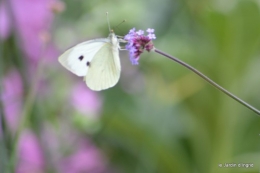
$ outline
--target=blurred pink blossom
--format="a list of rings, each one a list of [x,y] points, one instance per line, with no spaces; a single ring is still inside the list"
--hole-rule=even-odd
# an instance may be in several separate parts
[[[11,26],[12,26],[14,30],[18,32],[20,39],[19,39],[21,47],[25,54],[29,59],[33,61],[37,60],[42,56],[43,52],[43,47],[45,51],[46,50],[48,55],[51,55],[51,57],[45,56],[49,58],[55,58],[58,54],[56,50],[53,45],[47,45],[46,41],[50,40],[42,36],[47,34],[45,33],[50,33],[51,26],[53,22],[54,16],[54,12],[60,12],[65,9],[65,5],[59,0],[9,0],[7,1],[3,1],[0,5],[0,38],[4,39],[10,34]],[[6,7],[9,5],[9,8]]]
[[[4,111],[7,123],[11,130],[15,130],[18,124],[22,109],[22,100],[23,90],[23,86],[21,78],[19,74],[16,70],[12,70],[4,77],[3,82],[2,94],[1,98],[3,103]]]
[[[0,6],[0,41],[1,39],[3,40],[5,39],[10,35],[11,31],[11,21],[10,17],[7,12],[6,3],[5,5],[4,1],[1,1]]]
[[[85,142],[82,144],[77,148],[75,153],[64,159],[62,161],[60,165],[60,172],[63,173],[75,173],[86,172],[97,173],[101,173],[105,172],[107,163],[97,148],[89,142]]]
[[[61,120],[61,123],[58,130],[49,124],[45,124],[43,134],[41,135],[44,142],[48,148],[48,152],[50,157],[49,160],[57,170],[61,173],[81,173],[85,172],[94,173],[102,173],[110,171],[107,166],[107,162],[106,158],[102,155],[101,151],[92,143],[90,139],[86,138],[86,136],[83,136],[75,130],[75,128],[67,124],[65,120]]]
[[[80,82],[74,86],[72,90],[71,101],[72,105],[81,113],[83,114],[91,117],[94,118],[97,116],[100,111],[102,103],[101,99],[97,93],[88,89],[85,83],[84,82]]]
[[[44,171],[44,160],[42,151],[39,143],[36,136],[31,132],[29,131],[24,131],[21,135],[20,140],[18,144],[18,162],[17,166],[16,173],[43,173]]]
[[[43,47],[43,43],[40,37],[41,33],[44,32],[49,31],[53,20],[53,14],[49,8],[49,4],[50,4],[52,0],[36,0],[38,1],[30,0],[10,0],[11,5],[13,14],[15,19],[15,26],[21,38],[21,43],[26,55],[31,59],[38,59],[42,50],[41,50]]]

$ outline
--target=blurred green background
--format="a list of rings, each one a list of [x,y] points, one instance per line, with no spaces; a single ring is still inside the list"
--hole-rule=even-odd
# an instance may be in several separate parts
[[[23,38],[19,27],[15,27],[15,8],[11,8],[17,0],[10,0],[9,8],[13,27],[7,36],[1,39],[1,74],[2,96],[6,90],[4,81],[10,70],[14,68],[21,77],[22,88],[21,109],[16,115],[20,119],[34,84],[33,79],[38,77],[38,87],[29,111],[25,113],[27,119],[21,133],[28,131],[35,136],[38,147],[36,152],[42,152],[40,166],[35,169],[40,172],[56,172],[127,173],[246,173],[260,172],[260,119],[255,113],[236,102],[211,86],[194,74],[178,64],[153,52],[142,54],[138,67],[130,64],[127,51],[120,51],[122,70],[119,82],[115,87],[101,92],[91,92],[80,78],[73,75],[57,62],[58,56],[69,47],[86,40],[105,37],[109,34],[105,13],[109,12],[110,23],[117,35],[125,36],[133,27],[140,29],[154,28],[157,38],[154,42],[155,47],[184,61],[193,66],[222,86],[247,102],[260,109],[260,80],[259,76],[260,54],[260,0],[171,0],[129,1],[111,0],[87,1],[81,0],[56,2],[44,10],[52,10],[60,13],[53,13],[51,21],[40,40],[51,46],[55,53],[39,53],[38,58],[27,58],[23,46]],[[1,140],[1,169],[5,170],[10,161],[10,152],[17,127],[11,128],[7,121]],[[72,156],[75,151],[80,151],[78,144],[86,140],[100,157],[90,155],[91,151],[87,148],[88,160],[83,157],[75,157],[73,162]],[[19,173],[21,163],[36,165],[20,154],[24,150],[18,147],[16,169]],[[6,103],[2,97],[2,121],[8,119],[5,110]],[[38,20],[37,9],[35,13],[28,14],[26,19]],[[40,56],[44,59],[39,76],[35,75],[41,61]],[[94,159],[98,163],[90,169],[86,168]],[[237,167],[241,163],[251,164],[251,168]],[[225,163],[238,164],[231,168],[224,168]],[[77,164],[82,159],[83,168],[75,169]],[[115,28],[124,18],[128,21]],[[35,172],[25,168],[21,172]],[[23,0],[28,2],[23,4],[36,3]]]

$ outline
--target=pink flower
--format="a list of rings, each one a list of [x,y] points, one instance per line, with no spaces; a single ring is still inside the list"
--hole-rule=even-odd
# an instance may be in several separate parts
[[[12,11],[15,19],[15,26],[17,29],[21,38],[21,44],[24,50],[26,55],[31,59],[38,59],[40,55],[41,50],[43,46],[43,44],[40,38],[41,33],[44,32],[49,31],[53,19],[53,15],[49,7],[50,2],[51,4],[51,0],[35,0],[37,1],[31,0],[10,0],[10,3],[12,7]]]
[[[44,171],[44,161],[43,154],[36,136],[31,132],[29,131],[24,131],[21,136],[18,145],[18,162],[17,166],[16,173],[43,173]]]
[[[2,2],[1,0],[0,7],[0,39],[4,40],[10,35],[11,31],[11,22],[10,15],[8,15],[6,5],[3,0]]]
[[[78,148],[75,152],[63,160],[62,161],[60,165],[60,172],[63,173],[75,173],[84,172],[99,173],[103,173],[106,169],[106,164],[105,160],[97,148],[89,142],[83,142]]]
[[[101,108],[102,103],[101,99],[97,93],[92,91],[86,87],[86,84],[82,82],[81,82],[77,84],[76,84],[72,90],[71,101],[72,105],[81,113],[85,115],[89,116],[93,118],[98,115],[99,112]]]
[[[3,87],[2,94],[1,98],[3,102],[4,110],[5,115],[8,126],[14,131],[17,127],[22,110],[22,100],[23,90],[23,86],[21,78],[19,74],[16,70],[12,70],[4,77],[3,82]]]
[[[129,51],[130,61],[131,61],[133,65],[137,65],[141,54],[146,50],[149,52],[154,49],[154,47],[152,41],[154,39],[156,39],[156,37],[154,33],[154,29],[151,29],[149,28],[146,30],[148,34],[147,36],[144,35],[144,31],[143,30],[135,31],[135,28],[134,28],[129,31],[129,32],[124,38],[128,43],[125,48]]]
[[[42,55],[44,46],[48,53],[55,50],[52,45],[46,47],[46,43],[51,39],[49,35],[54,16],[53,12],[61,12],[65,7],[63,3],[59,0],[9,0],[7,1],[2,1],[6,3],[2,3],[0,6],[0,38],[6,38],[10,32],[11,28],[11,23],[12,21],[12,29],[18,32],[20,39],[19,39],[21,47],[25,54],[29,59],[34,61],[39,59]],[[10,18],[7,14],[8,11],[14,18]],[[10,8],[7,8],[7,4],[9,2]],[[57,53],[52,56],[53,58]]]

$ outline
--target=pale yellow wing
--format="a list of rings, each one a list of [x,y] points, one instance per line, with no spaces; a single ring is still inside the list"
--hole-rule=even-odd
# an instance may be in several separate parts
[[[120,75],[121,68],[120,63],[119,55],[118,44],[113,45],[110,41],[110,43],[105,43],[95,55],[89,65],[89,67],[87,75],[85,76],[85,80],[87,85],[90,89],[95,90],[97,91],[106,89],[112,87],[118,82]]]

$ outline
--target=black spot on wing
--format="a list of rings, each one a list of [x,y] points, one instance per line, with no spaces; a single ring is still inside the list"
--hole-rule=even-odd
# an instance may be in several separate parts
[[[90,63],[89,61],[85,64],[90,67]]]
[[[82,54],[79,58],[80,61],[82,61],[84,57]]]

